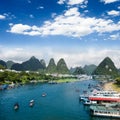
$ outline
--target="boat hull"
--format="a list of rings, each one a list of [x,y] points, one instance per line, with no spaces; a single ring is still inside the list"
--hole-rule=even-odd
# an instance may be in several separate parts
[[[120,109],[118,105],[111,106],[107,107],[109,106],[99,105],[93,105],[91,106],[90,107],[90,115],[92,116],[103,117],[116,118],[120,118]]]
[[[89,100],[94,101],[107,101],[116,102],[120,102],[120,98],[116,98],[112,97],[114,98],[110,97],[89,97]]]
[[[120,120],[120,115],[115,115],[109,114],[111,115],[107,114],[100,114],[94,113],[90,115],[98,117],[100,117],[113,118],[119,118]]]

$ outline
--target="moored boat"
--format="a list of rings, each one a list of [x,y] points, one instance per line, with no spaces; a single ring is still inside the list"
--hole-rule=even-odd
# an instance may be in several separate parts
[[[89,95],[88,99],[92,101],[103,101],[116,102],[120,102],[120,94],[114,91],[99,91],[95,93],[94,93],[90,95]]]
[[[91,101],[87,99],[84,99],[83,102],[84,105],[91,105]]]
[[[86,99],[88,99],[88,95],[80,95],[79,98],[80,101],[82,101]]]
[[[90,108],[90,115],[94,116],[103,117],[117,118],[119,118],[120,120],[120,106],[114,105],[116,106],[112,106],[98,105],[91,105]]]

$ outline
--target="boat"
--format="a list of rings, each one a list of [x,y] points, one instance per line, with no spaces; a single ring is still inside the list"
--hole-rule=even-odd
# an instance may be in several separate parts
[[[91,105],[90,108],[90,115],[92,116],[105,117],[115,118],[119,118],[120,120],[120,105],[111,106],[99,105]]]
[[[80,101],[83,102],[84,106],[85,105],[97,104],[97,101],[92,101],[88,99],[88,95],[80,95],[79,98]]]
[[[16,103],[14,105],[14,110],[18,110],[19,109],[19,105],[20,104]]]
[[[46,93],[42,93],[42,97],[46,97],[47,94]]]
[[[86,105],[91,105],[91,101],[86,98],[87,99],[83,99],[83,104]]]
[[[30,100],[29,105],[31,107],[35,106],[34,105],[34,100]]]
[[[96,91],[96,92],[88,96],[88,99],[92,101],[102,101],[115,102],[120,102],[120,94],[115,91]]]
[[[88,98],[88,95],[80,95],[79,98],[80,101],[82,101]]]

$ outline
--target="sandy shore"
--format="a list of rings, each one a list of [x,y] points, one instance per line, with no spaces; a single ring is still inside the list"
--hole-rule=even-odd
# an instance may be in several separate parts
[[[103,89],[106,90],[114,90],[113,87],[113,82],[108,82],[110,83],[106,83],[103,85]]]
[[[113,83],[115,82],[108,82],[110,83],[106,83],[103,85],[103,89],[106,90],[111,90],[115,91],[120,92],[120,87],[118,87]]]

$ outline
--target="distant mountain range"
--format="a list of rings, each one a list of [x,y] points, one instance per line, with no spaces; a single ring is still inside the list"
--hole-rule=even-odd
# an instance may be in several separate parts
[[[83,68],[81,67],[72,68],[69,70],[65,61],[63,58],[60,59],[56,65],[55,62],[53,58],[51,58],[48,64],[48,65],[47,67],[44,59],[42,59],[40,60],[33,56],[34,57],[32,57],[28,60],[20,64],[21,63],[15,63],[12,61],[8,61],[6,62],[2,60],[0,60],[0,66],[4,66],[2,67],[18,71],[41,71],[41,70],[45,72],[50,74],[54,73],[65,74],[69,74],[69,73],[77,75],[78,74],[85,74],[92,75],[90,74],[97,75],[105,75],[118,74],[118,70],[115,66],[112,60],[108,57],[107,57],[97,66],[93,64],[89,65],[85,65]]]
[[[93,65],[86,65],[82,68],[83,67],[79,67],[71,68],[70,71],[71,73],[76,75],[79,74],[84,74],[91,75],[93,72],[97,67],[98,66],[91,64]]]
[[[18,71],[36,71],[43,70],[47,73],[51,73],[49,74],[56,73],[65,74],[69,74],[69,70],[64,59],[62,57],[58,62],[56,66],[55,62],[53,58],[51,58],[47,67],[46,66],[45,60],[41,59],[43,60],[39,60],[35,57],[33,55],[30,59],[20,64],[21,63],[15,63],[12,61],[8,61],[6,62],[2,60],[0,60],[0,65],[4,67],[5,68],[6,68]]]
[[[96,65],[92,64],[90,65],[85,65],[83,68],[86,74],[91,75],[93,72],[97,67]]]
[[[66,64],[64,59],[62,58],[58,61],[57,66],[55,63],[53,58],[51,58],[49,63],[46,69],[47,73],[54,73],[67,74],[69,73],[69,70]]]
[[[41,63],[38,59],[33,56],[34,57],[32,57],[27,61],[23,62],[22,64],[16,63],[12,65],[11,69],[13,69],[19,71],[36,71],[40,69],[45,69],[45,65],[44,67],[43,63]]]

